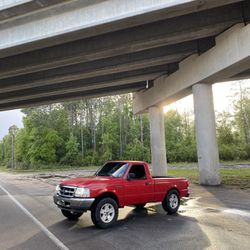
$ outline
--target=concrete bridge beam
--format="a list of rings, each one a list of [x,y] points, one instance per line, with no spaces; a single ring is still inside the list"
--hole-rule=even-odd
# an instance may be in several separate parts
[[[121,1],[113,0],[37,0],[4,0],[0,2],[0,22],[1,26],[0,35],[0,42],[1,56],[7,56],[34,50],[40,48],[50,46],[106,33],[137,26],[147,23],[157,21],[217,7],[227,4],[239,2],[241,0],[211,0],[207,1],[187,0],[136,0],[138,1],[126,0]]]
[[[156,176],[165,176],[167,173],[167,163],[166,154],[165,137],[164,118],[163,109],[159,107],[155,106],[149,108],[150,131],[151,151],[152,162],[153,170],[153,175]]]
[[[136,114],[144,112],[151,106],[160,105],[166,105],[192,93],[192,86],[199,83],[203,83],[220,82],[226,79],[227,80],[236,75],[249,69],[250,61],[250,24],[246,25],[241,23],[234,26],[217,37],[216,38],[216,46],[210,49],[206,52],[200,55],[193,55],[182,61],[179,65],[179,70],[169,76],[168,75],[164,75],[158,78],[154,81],[154,87],[147,90],[135,93],[134,98],[134,113]]]
[[[218,148],[216,137],[216,132],[215,117],[213,101],[212,86],[211,84],[199,83],[192,87],[194,102],[195,123],[196,129],[197,152],[198,158],[198,162],[200,177],[200,184],[209,185],[220,185],[219,163],[219,159]]]

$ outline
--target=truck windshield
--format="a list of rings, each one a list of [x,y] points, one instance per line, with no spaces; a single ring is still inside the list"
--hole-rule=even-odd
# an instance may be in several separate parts
[[[125,173],[128,167],[128,164],[123,162],[108,162],[110,163],[106,163],[100,170],[96,172],[96,176],[112,176],[116,178],[121,178]]]

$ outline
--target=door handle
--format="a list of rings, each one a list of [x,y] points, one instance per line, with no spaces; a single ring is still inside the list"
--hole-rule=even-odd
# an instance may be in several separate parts
[[[150,185],[151,183],[150,182],[146,182],[145,185]]]

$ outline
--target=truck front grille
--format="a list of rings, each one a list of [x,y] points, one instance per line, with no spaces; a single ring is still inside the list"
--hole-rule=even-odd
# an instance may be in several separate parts
[[[60,196],[69,198],[74,197],[74,192],[75,194],[76,187],[66,186],[60,186],[59,194]]]

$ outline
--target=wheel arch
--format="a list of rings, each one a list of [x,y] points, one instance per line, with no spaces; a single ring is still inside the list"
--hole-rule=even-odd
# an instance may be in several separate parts
[[[105,198],[111,198],[115,200],[118,206],[119,206],[119,199],[115,193],[111,192],[104,192],[102,193],[97,196],[95,201],[93,205],[92,206],[102,199]]]
[[[165,197],[163,198],[166,198],[169,193],[169,192],[173,191],[173,190],[178,192],[179,197],[180,199],[180,190],[175,186],[173,187],[171,187],[166,193]]]

